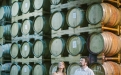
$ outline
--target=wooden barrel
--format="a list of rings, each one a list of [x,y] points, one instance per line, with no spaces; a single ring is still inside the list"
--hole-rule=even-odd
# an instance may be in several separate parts
[[[98,54],[102,52],[107,56],[112,56],[116,54],[121,50],[121,45],[120,47],[121,42],[119,38],[119,37],[114,34],[110,32],[102,32],[104,33],[99,34],[101,33],[96,33],[91,35],[88,42],[89,51],[94,54]]]
[[[104,64],[95,63],[91,64],[90,67],[93,71],[95,75],[121,75],[121,68],[117,63],[110,61],[106,62],[102,63]]]
[[[34,5],[33,3],[34,9],[38,10],[42,8],[44,9],[42,10],[49,11],[50,11],[50,1],[46,0],[34,0]]]
[[[0,26],[0,31],[1,35],[0,33],[0,38],[3,38],[4,36],[5,30],[6,32],[6,27],[4,26]]]
[[[21,55],[23,58],[27,58],[28,56],[31,57],[32,55],[32,43],[26,41],[22,43],[20,51]]]
[[[33,30],[37,33],[43,32],[44,33],[49,33],[50,27],[48,21],[49,23],[49,16],[37,16],[34,21],[34,25]]]
[[[15,58],[20,56],[20,44],[14,43],[11,45],[10,54],[12,58]]]
[[[4,57],[5,58],[10,58],[10,52],[9,54],[10,50],[11,44],[6,44],[4,45],[0,45],[0,58]]]
[[[50,67],[49,71],[49,75],[51,75],[55,72],[56,72],[58,64],[59,63],[53,63]]]
[[[33,45],[33,52],[34,56],[38,58],[39,57],[41,56],[46,57],[50,55],[49,53],[48,46],[48,41],[46,40],[36,40]]]
[[[12,16],[16,16],[20,14],[21,10],[20,12],[21,2],[15,1],[12,5],[12,10],[11,11],[12,13],[11,14]]]
[[[103,36],[99,33],[95,33],[91,35],[90,34],[87,44],[88,42],[88,47],[86,48],[90,48],[88,50],[93,54],[98,54],[102,52],[104,47],[104,41]]]
[[[80,65],[76,63],[73,63],[69,65],[67,69],[67,75],[74,75],[75,71],[78,69],[80,69]]]
[[[104,66],[102,64],[98,63],[92,63],[89,67],[92,69],[95,75],[109,75],[105,73],[105,69],[103,68]],[[112,75],[114,74],[109,74]],[[108,66],[108,65],[107,64],[107,66]],[[110,71],[110,68],[109,69]]]
[[[24,64],[21,70],[21,75],[32,75],[32,67],[28,64]]]
[[[61,28],[64,29],[68,28],[67,27],[67,25],[65,19],[65,15],[67,15],[63,12],[55,12],[51,15],[50,19],[50,23],[51,27],[53,30],[57,30]]]
[[[11,25],[6,25],[4,26],[0,26],[0,38],[4,38],[3,37],[7,39],[10,39],[11,38],[11,34],[10,31]]]
[[[32,34],[33,33],[33,29],[31,28],[33,28],[32,21],[27,19],[28,20],[24,20],[21,28],[21,31],[23,35]]]
[[[11,25],[6,25],[5,37],[4,35],[5,39],[11,39],[11,34],[10,29],[11,31]]]
[[[10,69],[12,64],[10,63],[3,63],[5,64],[1,64],[0,67],[0,75],[10,75]]]
[[[86,25],[87,24],[86,20],[85,11],[83,9],[79,8],[73,8],[69,10],[66,17],[66,21],[69,26],[73,28],[74,28],[78,26],[83,26],[84,23]]]
[[[0,16],[0,20],[3,19],[10,20],[11,16],[11,11],[10,6],[3,6],[1,7],[0,8],[0,12],[1,12]]]
[[[55,56],[63,55],[65,52],[65,48],[66,40],[62,38],[58,37],[54,37],[56,38],[51,39],[49,46],[50,53],[54,56],[57,57]],[[57,47],[58,47],[58,48],[57,49]]]
[[[21,10],[24,14],[25,13],[29,12],[31,8],[31,1],[33,0],[23,0],[21,8]]]
[[[16,22],[12,24],[11,29],[11,35],[12,37],[21,36],[22,35],[21,30],[21,23],[18,23]]]
[[[102,25],[109,26],[109,27],[113,27],[119,24],[121,19],[120,13],[118,9],[112,5],[107,3],[103,3],[99,4],[94,4],[88,7],[90,8],[87,9],[86,16],[86,17],[89,23],[92,24],[97,24],[101,22],[102,22]]]
[[[32,75],[47,75],[46,67],[44,65],[40,64],[35,64],[32,71]]]
[[[0,40],[1,44],[5,44],[8,43],[6,39],[5,41],[5,38],[0,38]]]
[[[15,64],[14,64],[11,66],[10,75],[20,75],[20,73],[21,67],[19,65]]]
[[[86,42],[84,38],[81,36],[75,35],[73,36],[72,36],[67,40],[66,47],[69,53],[74,56],[80,54],[81,53],[82,54],[86,52],[87,50],[85,48]]]
[[[0,75],[10,75],[10,71],[11,63],[3,63],[5,64],[0,64]]]

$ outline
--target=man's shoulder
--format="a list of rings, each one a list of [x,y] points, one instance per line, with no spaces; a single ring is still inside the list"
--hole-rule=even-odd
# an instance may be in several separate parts
[[[92,71],[92,69],[88,68],[89,71]]]
[[[88,68],[88,72],[89,72],[93,75],[94,75],[94,73],[92,69]]]

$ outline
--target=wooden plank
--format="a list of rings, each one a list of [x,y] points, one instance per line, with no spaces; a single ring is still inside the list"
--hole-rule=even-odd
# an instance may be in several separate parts
[[[61,29],[57,31],[52,30],[51,32],[52,34],[51,33],[52,37],[52,38],[58,36],[69,34],[69,35],[73,35],[74,33],[74,29],[70,28],[72,29],[65,30],[61,30]]]
[[[52,38],[57,36],[68,35],[78,34],[86,32],[92,33],[93,32],[101,32],[102,31],[101,24],[96,24],[98,25],[90,25],[86,27],[82,27],[70,28],[70,26],[68,30],[61,30],[61,29],[57,31],[52,30],[51,32],[52,34],[51,33],[52,37],[51,35]]]
[[[68,57],[52,57],[51,55],[51,63],[57,63],[61,61],[72,63],[75,62],[79,63],[80,59],[80,56],[82,55],[73,56],[69,55]],[[71,59],[71,60],[70,61],[70,59]]]
[[[12,38],[12,42],[21,41],[19,40],[25,41],[29,41],[31,39],[36,39],[34,40],[39,39],[41,40],[43,37],[44,36],[34,35],[24,35],[20,37],[16,37]]]
[[[14,62],[25,63],[35,62],[36,63],[42,63],[43,60],[42,57],[38,57],[40,58],[29,58],[23,59],[25,58],[20,58],[12,59],[11,62],[14,63]]]
[[[41,15],[39,16],[43,15],[43,9],[39,9],[41,10],[35,10],[35,11],[30,13],[29,11],[27,14],[23,14],[19,16],[12,17],[12,23],[15,22],[17,22],[19,20],[29,19],[31,17],[35,17]]]

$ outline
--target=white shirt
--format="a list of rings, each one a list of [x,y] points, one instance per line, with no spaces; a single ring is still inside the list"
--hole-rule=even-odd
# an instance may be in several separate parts
[[[94,75],[94,72],[89,68],[87,67],[83,69],[81,68],[77,69],[74,74],[75,75]]]

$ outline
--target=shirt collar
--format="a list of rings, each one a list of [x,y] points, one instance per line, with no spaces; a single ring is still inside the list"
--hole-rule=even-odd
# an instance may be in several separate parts
[[[83,68],[80,69],[86,71],[88,68],[88,66],[83,69]]]

